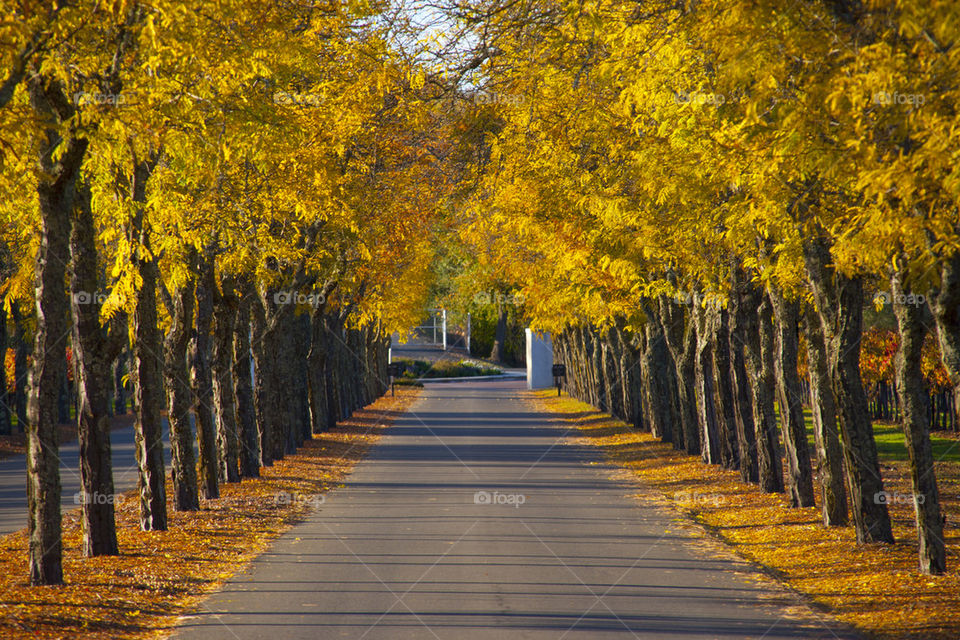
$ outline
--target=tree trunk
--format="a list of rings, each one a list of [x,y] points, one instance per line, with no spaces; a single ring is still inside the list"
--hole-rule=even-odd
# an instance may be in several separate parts
[[[729,325],[729,313],[723,308],[714,310],[713,335],[713,360],[716,383],[717,413],[719,428],[721,463],[725,469],[739,469],[740,463],[735,411],[733,385],[731,373],[731,361]]]
[[[919,304],[902,304],[895,301],[904,299],[904,270],[900,264],[900,270],[891,276],[891,297],[900,335],[900,343],[895,360],[897,390],[900,398],[903,426],[909,458],[919,545],[919,565],[922,573],[940,575],[946,571],[945,546],[943,536],[943,524],[929,431],[928,406],[929,398],[923,379],[922,352],[927,326],[923,318],[926,307]]]
[[[742,481],[757,483],[759,479],[759,473],[756,434],[750,382],[747,372],[744,350],[744,336],[745,314],[753,313],[753,310],[745,309],[742,300],[745,283],[743,271],[738,267],[734,267],[732,284],[729,341],[732,383],[734,388],[734,404],[740,464],[740,473]]]
[[[329,413],[326,378],[327,372],[328,350],[326,330],[323,308],[314,310],[311,320],[311,342],[308,356],[309,374],[309,387],[312,429],[314,434],[321,433],[328,428]]]
[[[691,312],[685,312],[682,306],[661,302],[660,306],[661,316],[664,320],[665,336],[670,349],[676,373],[675,377],[677,386],[677,400],[679,416],[678,442],[686,453],[692,455],[700,454],[700,440],[696,406],[695,360],[696,342],[696,326]]]
[[[783,443],[788,469],[787,483],[792,507],[807,507],[815,505],[811,463],[803,412],[803,399],[798,372],[798,337],[799,301],[786,301],[780,292],[771,289],[769,297],[775,312],[777,357],[775,365]]]
[[[675,394],[672,388],[673,381],[668,366],[669,351],[659,319],[648,310],[648,321],[645,326],[646,338],[642,361],[645,403],[647,410],[647,423],[653,435],[665,442],[671,442],[673,435],[673,425],[676,421],[673,411]]]
[[[240,437],[240,477],[259,477],[259,467],[260,447],[255,408],[252,378],[251,374],[252,360],[250,341],[250,304],[256,304],[251,291],[245,288],[243,298],[239,302],[234,330],[233,345],[234,354],[233,359],[234,366],[233,375],[237,418]]]
[[[822,239],[810,239],[804,245],[806,267],[824,332],[828,358],[828,369],[837,406],[843,444],[845,466],[851,496],[853,517],[859,543],[880,542],[894,542],[887,505],[878,499],[884,488],[880,473],[876,446],[860,372],[860,343],[862,332],[863,288],[860,278],[849,278],[831,269],[829,249]]]
[[[697,339],[695,362],[696,398],[700,429],[701,459],[708,464],[721,464],[720,444],[714,398],[714,382],[712,348],[707,313],[701,304],[702,300],[696,295],[692,319],[696,323]]]
[[[775,382],[772,361],[773,341],[770,304],[754,284],[747,284],[744,289],[743,304],[746,310],[757,309],[756,315],[748,311],[744,313],[743,331],[747,356],[747,371],[751,381],[753,416],[757,448],[759,484],[763,491],[774,493],[783,491],[782,463],[779,450],[774,399]]]
[[[233,342],[235,326],[237,301],[232,282],[223,281],[223,293],[216,296],[213,331],[212,370],[213,398],[216,410],[216,425],[220,474],[225,482],[240,482],[239,459],[239,444],[236,409],[234,398],[233,363]]]
[[[140,521],[143,530],[167,530],[167,522],[161,413],[163,398],[161,367],[161,338],[157,323],[157,299],[158,267],[151,253],[149,228],[143,218],[146,196],[146,182],[152,170],[151,163],[136,163],[132,188],[133,199],[137,206],[133,228],[139,248],[137,252],[136,264],[142,283],[137,295],[134,317],[134,374],[137,415],[135,436],[139,469]]]
[[[65,142],[54,125],[46,131],[47,139],[39,160],[43,171],[37,187],[41,224],[40,245],[36,260],[36,299],[37,325],[34,344],[33,369],[29,395],[27,439],[27,482],[30,582],[34,585],[62,584],[61,497],[60,467],[56,409],[62,365],[65,360],[65,341],[70,332],[69,305],[65,290],[66,264],[69,254],[70,224],[77,177],[88,145],[87,141],[69,133]],[[37,76],[29,82],[30,99],[36,110],[55,119],[51,98],[63,98],[63,89],[57,81]],[[63,153],[54,160],[53,149],[62,149]]]
[[[807,307],[805,319],[811,404],[817,453],[817,467],[820,480],[822,515],[825,526],[841,526],[848,524],[847,496],[843,470],[843,456],[838,431],[835,401],[829,379],[822,326],[818,315],[812,307]]]
[[[193,390],[196,402],[194,407],[197,425],[199,464],[199,486],[201,498],[209,500],[219,498],[219,472],[216,436],[216,427],[212,407],[213,395],[210,365],[210,338],[213,310],[213,298],[215,285],[213,259],[208,254],[200,257],[199,276],[196,286],[196,298],[197,304],[195,332],[193,337],[191,353],[191,369]]]
[[[81,488],[81,519],[83,527],[83,548],[85,556],[118,555],[114,507],[114,485],[112,473],[110,430],[111,365],[123,346],[115,339],[108,342],[101,329],[96,244],[96,230],[91,207],[89,187],[78,188],[78,202],[73,211],[72,230],[70,239],[72,308],[75,321],[73,327],[73,355],[80,403],[78,413],[78,433]],[[126,324],[126,318],[118,318],[113,325]]]
[[[498,318],[495,330],[494,343],[491,352],[490,359],[497,363],[504,363],[505,359],[506,350],[507,327],[508,315],[506,307],[502,302],[497,302]]]
[[[193,445],[193,436],[190,415],[193,403],[193,393],[190,383],[190,376],[188,359],[194,310],[195,283],[191,280],[179,288],[173,295],[171,314],[171,325],[164,344],[164,371],[168,403],[169,434],[171,450],[171,474],[173,489],[173,503],[175,511],[196,511],[200,509],[196,463]],[[190,262],[197,260],[194,254]]]
[[[930,292],[930,305],[936,323],[938,344],[942,362],[948,374],[952,386],[953,404],[953,425],[960,425],[960,250],[942,261],[940,268],[941,279],[939,287]]]

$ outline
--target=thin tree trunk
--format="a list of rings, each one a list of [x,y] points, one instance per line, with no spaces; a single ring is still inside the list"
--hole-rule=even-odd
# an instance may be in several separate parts
[[[931,292],[930,303],[937,329],[937,336],[941,360],[948,374],[952,386],[953,406],[953,425],[960,425],[960,251],[956,251],[941,262],[940,270],[941,280],[938,287]]]
[[[696,398],[700,429],[701,457],[704,462],[711,464],[721,464],[720,445],[714,398],[714,383],[712,349],[707,313],[701,304],[701,297],[696,296],[692,319],[696,323],[697,339],[695,362]]]
[[[719,428],[721,463],[725,469],[739,469],[740,463],[735,410],[733,383],[731,373],[731,362],[729,324],[729,315],[725,309],[716,309],[714,313],[713,332],[713,360],[716,383],[717,413]]]
[[[156,161],[136,163],[132,188],[133,199],[137,206],[133,228],[135,236],[134,241],[139,243],[136,264],[142,283],[137,295],[134,317],[134,374],[137,415],[135,436],[139,469],[140,521],[143,530],[167,530],[167,521],[161,414],[163,399],[161,367],[161,338],[157,323],[157,299],[158,269],[155,259],[151,254],[149,228],[144,219],[144,210],[146,198],[146,182]]]
[[[669,349],[659,320],[648,307],[648,321],[645,327],[646,336],[645,347],[642,357],[644,376],[644,396],[646,400],[647,416],[647,423],[653,435],[665,442],[671,442],[673,437],[673,426],[677,419],[673,412],[674,406],[675,392],[671,387],[674,383],[669,366]]]
[[[732,282],[730,325],[729,339],[732,383],[734,388],[734,397],[737,437],[739,447],[740,473],[742,481],[757,483],[759,479],[759,472],[757,446],[752,399],[744,352],[744,335],[745,315],[754,311],[744,308],[742,298],[745,284],[743,271],[738,267],[734,267]]]
[[[677,400],[679,414],[678,443],[688,455],[700,455],[700,440],[696,404],[695,362],[696,340],[696,324],[690,311],[685,312],[682,305],[669,305],[665,302],[661,302],[660,309],[665,329],[664,334],[671,352],[676,374]]]
[[[78,204],[74,207],[70,242],[72,310],[75,321],[73,327],[73,354],[80,403],[78,413],[78,431],[81,489],[81,515],[84,553],[88,556],[117,555],[118,549],[115,521],[110,432],[111,364],[123,347],[118,340],[107,341],[101,328],[96,245],[96,231],[91,207],[89,187],[78,188]],[[116,327],[127,322],[122,317],[113,322]]]
[[[193,446],[193,435],[190,415],[193,403],[193,392],[191,387],[188,357],[193,323],[195,284],[192,279],[180,287],[173,295],[171,314],[171,326],[166,337],[164,347],[164,371],[168,402],[168,416],[171,452],[171,473],[173,489],[173,503],[175,511],[196,511],[200,509],[196,462]],[[191,263],[197,259],[193,255]]]
[[[927,326],[923,318],[926,307],[918,304],[902,304],[895,301],[905,299],[903,264],[891,278],[891,297],[900,335],[900,343],[895,360],[897,385],[902,411],[902,425],[905,432],[909,460],[919,544],[919,564],[921,572],[928,574],[943,574],[946,570],[946,556],[943,535],[943,524],[930,437],[928,410],[929,397],[923,381],[922,352]]]
[[[803,399],[798,372],[798,336],[799,302],[785,300],[780,292],[771,290],[769,296],[775,312],[777,357],[775,365],[782,432],[782,439],[787,462],[787,484],[792,507],[809,507],[815,504],[811,463],[803,412]]]
[[[197,305],[195,331],[192,342],[191,357],[192,384],[196,403],[194,407],[197,425],[199,465],[199,486],[201,498],[209,500],[219,498],[219,473],[216,434],[216,427],[212,407],[213,396],[210,363],[210,337],[213,311],[214,267],[212,256],[205,255],[200,257],[199,276],[196,285],[196,295]]]
[[[743,332],[747,356],[747,371],[751,381],[753,416],[757,448],[759,484],[762,490],[770,493],[783,492],[782,464],[778,443],[774,396],[775,383],[772,362],[773,340],[771,322],[771,311],[769,303],[755,285],[747,284],[744,290],[743,304],[745,309],[757,309],[757,313],[744,312]]]
[[[231,282],[223,281],[223,293],[216,296],[214,319],[212,358],[211,364],[212,370],[213,397],[216,410],[216,426],[218,446],[220,474],[225,482],[240,482],[239,459],[239,440],[237,426],[236,406],[234,400],[233,361],[233,342],[235,327],[237,299]]]
[[[69,305],[65,290],[66,266],[69,254],[70,222],[76,183],[88,142],[69,133],[65,141],[55,126],[46,130],[47,140],[39,160],[43,171],[37,187],[41,224],[41,239],[36,261],[36,300],[37,322],[34,345],[32,382],[29,397],[27,439],[27,482],[30,582],[34,585],[62,584],[61,497],[60,467],[56,409],[62,365],[65,360],[65,339],[70,334]],[[30,100],[36,110],[50,116],[51,121],[71,114],[54,114],[54,100],[63,98],[63,89],[58,82],[38,75],[29,81]],[[53,149],[63,149],[56,160],[53,156]]]
[[[849,278],[831,269],[829,249],[821,239],[809,239],[804,246],[806,267],[824,332],[828,358],[828,369],[837,406],[843,444],[845,466],[852,505],[853,516],[858,543],[881,542],[894,542],[887,504],[875,498],[883,493],[884,487],[880,473],[876,445],[859,367],[863,298],[862,281],[858,278]]]
[[[329,418],[328,413],[329,409],[327,395],[327,387],[325,378],[327,374],[328,349],[324,314],[322,309],[316,309],[312,315],[311,322],[311,342],[308,356],[309,374],[309,387],[312,427],[313,434],[321,433],[327,428]]]
[[[252,359],[250,343],[250,304],[256,304],[253,292],[244,287],[244,295],[238,306],[233,342],[234,355],[233,359],[234,365],[233,377],[238,426],[240,434],[240,477],[259,477],[260,446],[251,372],[252,368]]]
[[[808,366],[810,374],[810,392],[817,456],[817,465],[820,482],[822,515],[825,526],[840,526],[848,524],[847,492],[844,480],[843,457],[837,424],[836,407],[828,372],[824,338],[820,319],[813,308],[808,306],[805,315],[805,323],[807,342]]]
[[[506,350],[507,327],[508,315],[506,307],[502,302],[497,301],[498,318],[495,330],[494,343],[491,352],[490,359],[495,362],[502,363],[505,361]]]

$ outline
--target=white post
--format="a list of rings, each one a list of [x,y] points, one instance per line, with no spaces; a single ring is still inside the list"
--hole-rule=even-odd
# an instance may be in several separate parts
[[[443,351],[447,350],[447,313],[445,307],[442,311],[442,335]]]
[[[552,373],[553,355],[551,338],[549,332],[544,332],[542,338],[535,334],[530,328],[525,329],[526,337],[526,349],[527,383],[528,389],[538,389],[547,388],[553,385]]]
[[[468,354],[470,354],[471,338],[471,314],[467,312],[466,331],[466,347]]]

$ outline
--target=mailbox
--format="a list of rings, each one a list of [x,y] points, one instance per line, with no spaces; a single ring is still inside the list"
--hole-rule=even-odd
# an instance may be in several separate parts
[[[553,364],[552,367],[552,373],[553,377],[558,378],[566,378],[566,368],[565,364]]]
[[[390,362],[387,367],[387,371],[388,375],[393,376],[399,376],[403,373],[404,367],[403,363],[395,362]]]

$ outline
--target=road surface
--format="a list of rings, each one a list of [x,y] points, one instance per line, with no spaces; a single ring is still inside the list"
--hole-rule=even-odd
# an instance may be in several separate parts
[[[629,496],[637,489],[615,480],[594,449],[563,444],[564,427],[530,408],[518,382],[469,382],[426,385],[423,394],[347,479],[346,486],[327,494],[325,503],[187,618],[175,637],[185,640],[216,638],[476,639],[715,638],[855,638],[813,615],[799,619],[784,616],[784,607],[797,601],[768,582],[748,580],[749,566],[731,559],[706,555],[694,534],[677,527],[670,513]]]

